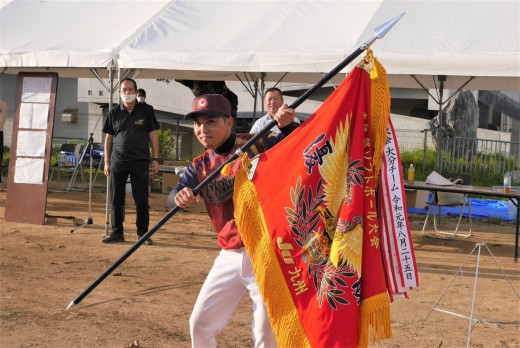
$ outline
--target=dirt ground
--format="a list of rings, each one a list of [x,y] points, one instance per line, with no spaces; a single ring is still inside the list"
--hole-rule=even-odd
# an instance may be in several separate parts
[[[202,205],[175,215],[153,235],[154,245],[141,247],[76,306],[66,311],[68,305],[135,243],[135,215],[131,196],[127,204],[126,243],[106,245],[99,243],[105,231],[105,191],[102,186],[93,188],[91,210],[89,216],[88,192],[48,193],[46,214],[57,216],[71,216],[76,219],[49,218],[44,226],[5,222],[6,178],[2,179],[0,192],[0,347],[190,347],[188,320],[199,289],[219,250],[216,239]],[[515,225],[510,223],[493,224],[480,221],[473,224],[474,235],[468,239],[446,240],[422,237],[421,232],[423,217],[411,217],[421,287],[409,293],[409,299],[398,300],[391,305],[394,338],[377,343],[376,347],[465,347],[468,338],[469,320],[462,316],[469,316],[474,285],[477,280],[473,317],[475,321],[471,335],[470,347],[520,347],[520,266],[513,261]],[[251,347],[251,304],[247,294],[218,338],[219,347]],[[167,213],[165,194],[151,191],[150,198],[152,227]],[[84,222],[90,215],[94,223],[72,231],[77,224]],[[477,265],[478,245],[482,246]],[[475,269],[478,264],[479,273],[475,279]]]

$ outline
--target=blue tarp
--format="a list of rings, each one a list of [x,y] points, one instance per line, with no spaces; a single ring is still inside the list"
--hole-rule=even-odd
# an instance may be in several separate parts
[[[473,219],[498,218],[507,221],[514,221],[516,217],[516,207],[509,201],[505,201],[489,199],[485,199],[471,198],[471,210]],[[460,213],[462,206],[456,207],[442,207],[442,215],[449,215],[447,214],[458,216]],[[427,209],[413,208],[407,208],[408,213],[427,215]],[[468,205],[464,209],[463,216],[468,218]],[[429,202],[431,199],[431,193],[428,200]]]

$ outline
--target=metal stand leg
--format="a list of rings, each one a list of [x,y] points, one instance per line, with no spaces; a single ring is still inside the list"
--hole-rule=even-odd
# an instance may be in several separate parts
[[[106,183],[106,196],[105,215],[105,228],[104,237],[108,237],[110,235],[109,228],[110,224],[109,219],[110,197],[110,191],[111,187],[110,186],[110,182],[109,178],[107,178]]]
[[[90,151],[90,156],[89,161],[90,161],[89,184],[89,191],[88,212],[88,216],[84,223],[78,224],[78,227],[75,228],[70,231],[71,234],[77,230],[87,226],[95,226],[104,227],[101,225],[94,225],[92,216],[91,215],[92,193],[92,182],[93,160],[93,133],[90,133],[89,143]]]
[[[520,233],[519,229],[520,209],[520,205],[518,201],[519,200],[515,201],[515,199],[511,198],[511,202],[516,206],[516,219],[515,238],[515,242],[514,261],[518,263],[518,253],[519,253],[518,249],[519,237]]]
[[[423,321],[423,325],[430,315],[434,310],[461,318],[469,320],[469,326],[468,330],[467,343],[466,347],[469,347],[470,343],[470,338],[473,327],[473,324],[480,323],[484,323],[487,321],[480,319],[475,319],[473,316],[475,301],[477,286],[479,268],[481,251],[482,247],[485,247],[501,271],[507,281],[519,299],[520,299],[520,295],[519,294],[503,270],[490,250],[485,243],[477,243],[457,272],[450,282],[441,295],[437,300],[430,311],[426,317]],[[462,270],[465,265],[473,253],[478,248],[477,257],[477,261],[475,273],[475,279],[474,283],[472,296],[470,316],[468,317],[464,315],[446,310],[438,308],[436,307],[453,282],[459,274],[459,273],[463,276]]]

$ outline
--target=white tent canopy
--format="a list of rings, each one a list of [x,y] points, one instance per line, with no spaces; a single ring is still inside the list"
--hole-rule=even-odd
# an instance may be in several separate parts
[[[375,42],[372,47],[376,56],[380,59],[391,77],[391,86],[417,87],[417,83],[409,75],[415,75],[426,85],[432,85],[431,75],[449,75],[445,86],[457,88],[471,76],[476,76],[468,87],[484,89],[520,90],[520,1],[314,1],[247,1],[237,2],[179,0],[171,3],[165,11],[125,48],[121,50],[118,63],[121,68],[149,68],[139,76],[169,77],[199,79],[231,79],[236,72],[266,73],[266,80],[275,81],[288,72],[285,81],[304,82],[315,81],[320,77],[312,75],[328,72],[344,58],[372,36],[374,28],[403,12],[407,13],[384,38]]]
[[[265,74],[265,80],[314,83],[363,43],[372,37],[374,28],[401,13],[407,13],[386,36],[372,45],[374,53],[387,69],[392,87],[419,87],[412,74],[427,87],[433,87],[435,80],[432,76],[448,75],[445,88],[457,89],[474,75],[467,88],[476,89],[520,90],[520,4],[517,0],[505,1],[399,1],[385,0],[363,1],[203,1],[183,0],[161,1],[29,1],[15,0],[0,8],[0,71],[13,72],[43,68],[52,71],[59,70],[60,76],[85,76],[85,68],[109,68],[113,62],[119,68],[140,70],[138,78],[162,78],[224,80],[236,79],[237,74],[249,73],[256,79]]]
[[[15,0],[0,6],[0,72],[15,73],[22,71],[35,71],[35,68],[58,72],[61,77],[92,77],[91,69],[98,69],[101,76],[108,76],[107,69],[114,66],[121,48],[125,46],[150,23],[159,15],[168,1],[131,1],[104,0],[100,1],[33,1]]]

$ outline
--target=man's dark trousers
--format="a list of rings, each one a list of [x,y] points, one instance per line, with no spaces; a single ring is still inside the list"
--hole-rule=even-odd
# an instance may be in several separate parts
[[[126,185],[129,176],[132,190],[132,194],[136,207],[136,216],[137,233],[140,237],[148,231],[149,221],[149,206],[148,202],[149,184],[149,161],[136,161],[134,162],[123,162],[111,163],[110,172],[112,197],[112,225],[113,233],[122,235],[124,231],[123,223],[125,215],[125,205]]]

